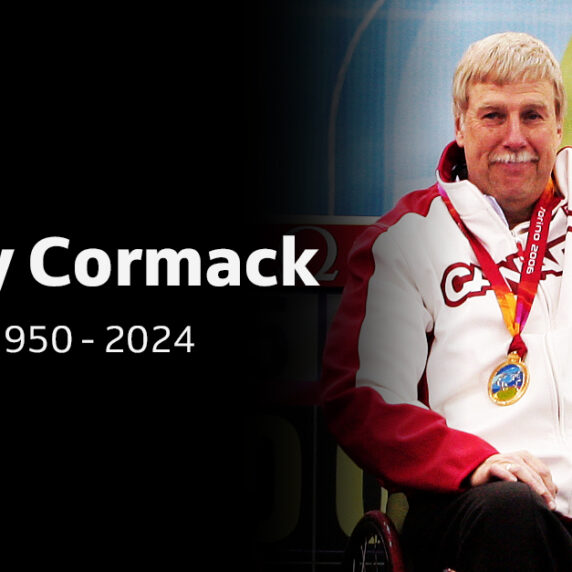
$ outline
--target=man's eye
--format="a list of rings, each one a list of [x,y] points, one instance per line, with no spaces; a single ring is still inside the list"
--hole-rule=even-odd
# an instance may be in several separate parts
[[[541,114],[535,111],[530,111],[525,114],[525,119],[530,120],[537,120],[542,118]]]
[[[489,120],[500,120],[502,117],[501,113],[497,112],[489,112],[484,115],[483,118]]]

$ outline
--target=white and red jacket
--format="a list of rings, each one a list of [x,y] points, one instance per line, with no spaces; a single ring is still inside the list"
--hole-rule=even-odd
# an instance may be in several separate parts
[[[472,471],[489,456],[497,452],[527,450],[548,464],[558,489],[557,510],[572,517],[572,233],[572,147],[558,153],[554,174],[562,199],[553,213],[539,287],[521,337],[529,349],[525,360],[531,377],[528,390],[518,402],[505,407],[493,404],[488,395],[488,377],[506,357],[511,340],[494,293],[467,239],[456,225],[439,194],[437,185],[404,196],[394,209],[369,228],[356,241],[349,258],[350,275],[337,313],[329,333],[324,356],[322,405],[329,426],[340,445],[362,468],[376,476],[389,490],[413,491],[422,490],[450,492],[463,490]],[[437,175],[466,226],[480,239],[516,293],[529,223],[523,223],[510,230],[493,202],[467,180],[453,181],[453,166],[463,159],[463,151],[452,142],[443,153]]]

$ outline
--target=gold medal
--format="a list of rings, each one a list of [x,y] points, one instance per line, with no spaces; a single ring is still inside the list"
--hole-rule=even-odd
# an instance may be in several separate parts
[[[517,352],[511,352],[505,361],[498,366],[493,372],[490,377],[488,387],[489,398],[497,405],[503,406],[510,405],[518,401],[524,394],[528,388],[529,378],[528,368],[521,359]]]

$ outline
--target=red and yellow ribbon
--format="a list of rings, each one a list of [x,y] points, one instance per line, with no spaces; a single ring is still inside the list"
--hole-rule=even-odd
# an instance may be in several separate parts
[[[548,183],[536,205],[532,214],[520,277],[520,281],[515,295],[511,290],[496,264],[488,252],[477,238],[466,226],[451,202],[444,188],[439,184],[438,189],[451,215],[472,246],[478,261],[485,276],[490,282],[495,294],[506,326],[513,339],[508,352],[516,351],[523,360],[527,350],[526,345],[522,339],[521,334],[529,315],[537,290],[541,275],[542,263],[547,244],[548,234],[553,209],[559,201],[554,192],[554,183],[550,178]]]

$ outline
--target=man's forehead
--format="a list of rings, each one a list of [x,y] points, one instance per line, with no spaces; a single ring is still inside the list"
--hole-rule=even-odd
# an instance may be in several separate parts
[[[483,82],[475,83],[469,86],[468,93],[469,106],[484,106],[505,105],[509,103],[516,103],[524,105],[532,105],[540,107],[547,107],[552,105],[554,101],[554,89],[551,83],[547,80],[538,80],[536,81],[523,81],[507,83]]]

